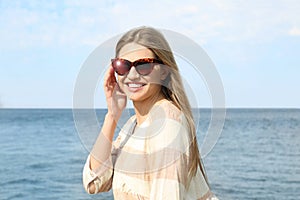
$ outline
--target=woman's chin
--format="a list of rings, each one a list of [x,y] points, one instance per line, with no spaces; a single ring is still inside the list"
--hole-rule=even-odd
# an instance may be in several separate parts
[[[130,93],[132,94],[127,94],[128,98],[133,101],[141,101],[143,99],[141,95],[134,93]]]
[[[135,89],[129,88],[131,89],[127,88],[124,91],[128,98],[133,101],[139,101],[143,99],[143,98],[147,93],[145,89],[147,88],[139,88]]]

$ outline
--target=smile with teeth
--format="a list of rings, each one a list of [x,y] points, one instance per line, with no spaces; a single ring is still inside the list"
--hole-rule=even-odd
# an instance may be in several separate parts
[[[131,82],[126,84],[128,88],[128,91],[131,92],[137,92],[143,89],[146,84],[144,83],[137,83]]]
[[[128,85],[127,83],[128,87],[133,88],[139,88],[147,84],[137,83],[128,83]]]

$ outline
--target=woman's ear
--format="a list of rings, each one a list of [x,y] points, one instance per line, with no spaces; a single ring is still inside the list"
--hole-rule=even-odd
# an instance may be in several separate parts
[[[170,73],[168,67],[160,65],[162,66],[160,66],[161,68],[161,75],[160,79],[163,80],[165,80],[169,74]]]

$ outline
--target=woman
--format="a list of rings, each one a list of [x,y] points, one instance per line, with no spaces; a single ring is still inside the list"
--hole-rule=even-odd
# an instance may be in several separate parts
[[[116,58],[112,62],[105,76],[104,85],[108,111],[105,117],[101,131],[87,160],[83,172],[83,181],[84,187],[88,193],[93,194],[113,189],[114,199],[217,199],[210,191],[205,173],[201,161],[196,139],[196,132],[190,105],[184,90],[174,57],[168,44],[162,34],[153,28],[141,27],[128,31],[118,42],[116,48]],[[123,110],[126,106],[127,97],[133,102],[135,114],[123,126],[116,140],[113,140],[114,133]]]

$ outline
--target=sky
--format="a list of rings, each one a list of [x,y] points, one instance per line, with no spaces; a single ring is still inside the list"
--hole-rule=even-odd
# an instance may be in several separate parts
[[[0,95],[0,107],[7,108],[72,108],[74,86],[82,65],[94,49],[109,39],[130,29],[142,25],[175,31],[191,39],[201,46],[214,63],[223,83],[226,102],[226,107],[273,108],[300,108],[300,19],[299,15],[300,5],[299,0],[254,0],[250,1],[234,0],[188,0],[184,1],[170,0],[163,1],[153,0],[151,2],[143,0],[121,1],[105,0],[91,1],[67,0],[54,1],[42,0],[33,1],[19,0],[0,0]],[[199,107],[211,107],[209,91],[204,92],[195,90],[196,98],[200,100]],[[105,107],[105,99],[101,87],[97,87],[95,94],[95,106],[100,107]],[[184,76],[188,81],[190,74],[185,72]]]

